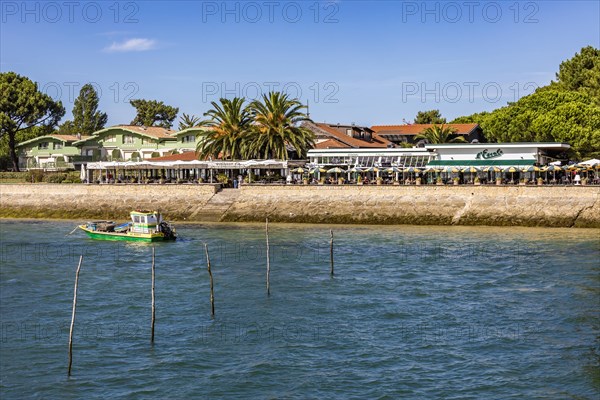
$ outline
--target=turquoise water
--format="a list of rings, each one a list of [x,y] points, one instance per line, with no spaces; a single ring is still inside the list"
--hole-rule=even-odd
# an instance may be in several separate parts
[[[156,342],[150,345],[151,246],[143,244],[93,241],[78,232],[66,237],[75,223],[1,221],[0,290],[0,399],[42,398],[319,398],[570,399],[596,398],[600,393],[600,252],[598,230],[431,227],[335,227],[335,277],[329,277],[329,226],[271,225],[271,296],[267,298],[265,286],[265,241],[263,225],[186,225],[178,227],[181,241],[156,245]],[[73,374],[67,378],[68,340],[75,269],[81,253],[85,254],[81,272],[74,339]],[[215,284],[216,319],[211,319],[204,242],[209,244]]]

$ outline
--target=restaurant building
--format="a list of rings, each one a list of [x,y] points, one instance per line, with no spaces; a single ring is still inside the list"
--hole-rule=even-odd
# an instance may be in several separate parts
[[[309,165],[330,168],[337,166],[342,168],[365,167],[415,167],[419,168],[432,167],[445,167],[449,166],[464,167],[472,166],[484,168],[490,166],[509,167],[522,167],[534,165],[544,165],[557,161],[565,161],[570,145],[563,143],[467,143],[453,144],[427,144],[423,147],[403,148],[344,148],[314,149],[308,151]]]
[[[532,142],[518,142],[514,143],[479,143],[457,144],[426,144],[424,148],[434,156],[426,166],[441,167],[453,166],[464,167],[474,166],[479,167],[487,167],[491,166],[506,167],[510,166],[517,167],[523,167],[535,165],[545,165],[557,161],[565,161],[570,145],[565,143],[543,142],[536,143]]]

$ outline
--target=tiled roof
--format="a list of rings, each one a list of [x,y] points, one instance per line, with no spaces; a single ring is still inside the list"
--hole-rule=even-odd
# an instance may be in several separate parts
[[[149,159],[149,161],[193,161],[198,160],[196,153],[193,151],[189,151],[181,153],[169,155],[165,156],[157,157]]]
[[[350,146],[333,139],[329,139],[319,142],[317,142],[314,147],[315,149],[319,149],[340,148],[349,148]]]
[[[56,134],[52,134],[48,136],[50,136],[66,142],[82,140],[86,140],[92,136],[82,136],[78,137],[77,135],[66,135]]]
[[[131,125],[118,125],[106,129],[122,129],[131,131],[159,139],[173,139],[173,134],[177,132],[175,131],[161,127],[151,126],[153,127],[147,127]]]
[[[40,136],[20,143],[16,146],[18,147],[40,141],[40,140],[57,139],[64,142],[76,142],[80,140],[87,140],[92,136],[82,136],[79,138],[75,135],[69,135],[51,134],[48,135]]]
[[[384,134],[409,135],[416,135],[421,133],[428,128],[434,126],[434,124],[412,124],[408,125],[375,125],[370,128],[378,134],[386,135]],[[467,135],[479,126],[478,124],[474,123],[468,124],[443,124],[446,126],[456,129],[456,135]]]
[[[372,141],[368,141],[354,138],[343,133],[327,124],[323,123],[314,123],[315,126],[328,134],[333,137],[333,139],[338,141],[350,147],[359,148],[386,148],[391,142],[375,134],[373,136]]]

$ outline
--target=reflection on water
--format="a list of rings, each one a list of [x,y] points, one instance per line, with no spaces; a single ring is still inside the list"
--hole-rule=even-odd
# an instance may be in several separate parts
[[[149,345],[150,311],[150,244],[92,241],[79,232],[67,236],[74,223],[4,221],[0,226],[0,394],[3,399],[36,397],[99,398],[111,397],[318,398],[507,398],[592,398],[600,393],[600,265],[598,230],[443,227],[334,226],[336,276],[329,277],[329,226],[270,225],[271,297],[265,295],[265,240],[263,224],[178,225],[181,241],[156,244],[157,260],[156,292],[157,302],[156,345]],[[74,344],[73,378],[66,379],[67,348],[75,267],[81,253],[85,256],[81,274]],[[203,245],[209,245],[215,284],[216,319],[210,319],[209,292]]]

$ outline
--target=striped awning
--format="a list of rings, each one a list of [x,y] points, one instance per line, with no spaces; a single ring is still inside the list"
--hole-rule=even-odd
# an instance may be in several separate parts
[[[526,160],[521,159],[517,160],[431,160],[427,165],[427,167],[446,167],[450,166],[465,167],[473,166],[478,167],[503,166],[510,166],[521,167],[534,165],[536,161],[534,160]]]

